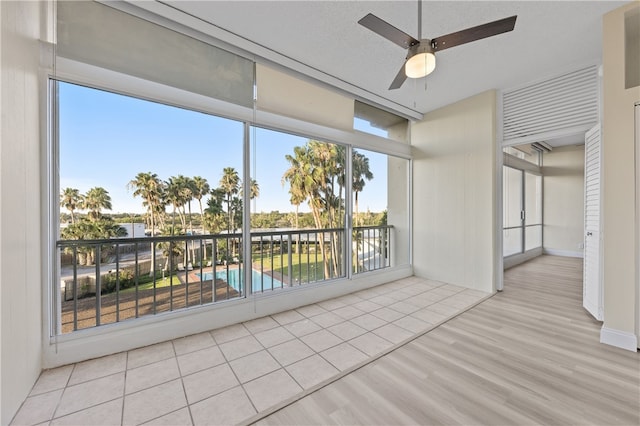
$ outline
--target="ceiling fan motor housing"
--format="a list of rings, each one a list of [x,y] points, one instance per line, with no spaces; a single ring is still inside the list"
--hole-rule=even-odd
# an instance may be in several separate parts
[[[410,46],[406,59],[405,68],[406,76],[410,78],[421,78],[431,73],[435,68],[436,64],[434,50],[430,39],[423,39],[417,44]]]

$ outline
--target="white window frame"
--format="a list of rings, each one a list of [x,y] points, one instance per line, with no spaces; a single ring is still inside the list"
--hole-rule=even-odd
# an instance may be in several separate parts
[[[57,326],[54,322],[60,319],[59,294],[52,289],[58,275],[55,244],[59,231],[58,181],[57,98],[51,80],[62,81],[222,117],[261,127],[343,145],[351,149],[360,148],[407,160],[410,173],[412,169],[411,145],[406,144],[356,130],[341,130],[240,106],[91,65],[63,58],[55,58],[55,64],[46,73],[47,106],[48,112],[44,125],[46,138],[45,181],[46,194],[42,196],[48,219],[44,227],[49,242],[46,249],[43,276],[48,277],[43,284],[46,288],[43,308],[45,312],[43,362],[45,368],[67,364],[183,336],[185,328],[190,333],[200,332],[204,324],[228,325],[359,290],[412,275],[412,238],[409,232],[409,264],[366,275],[364,279],[356,275],[334,280],[349,282],[348,286],[335,285],[329,286],[309,285],[284,294],[260,294],[262,308],[258,310],[254,306],[257,296],[162,315],[139,318],[135,321],[82,330],[63,335],[57,334]],[[412,228],[411,207],[411,172],[408,184],[408,226]],[[249,159],[245,153],[245,163]]]

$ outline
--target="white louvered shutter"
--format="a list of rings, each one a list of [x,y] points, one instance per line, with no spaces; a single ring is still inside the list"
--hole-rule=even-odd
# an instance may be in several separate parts
[[[503,145],[510,145],[536,142],[585,132],[596,124],[599,120],[598,83],[598,67],[594,65],[574,72],[568,73],[517,89],[504,91],[502,96],[503,106]]]
[[[601,273],[601,243],[600,239],[601,229],[601,139],[600,126],[598,125],[586,133],[585,140],[585,233],[583,287],[583,306],[598,320],[603,320],[603,297]]]

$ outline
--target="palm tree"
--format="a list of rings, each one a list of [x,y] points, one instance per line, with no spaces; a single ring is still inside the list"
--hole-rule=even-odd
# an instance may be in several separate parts
[[[165,187],[165,198],[168,203],[172,205],[172,224],[171,229],[175,229],[175,214],[177,210],[181,223],[183,231],[186,229],[186,219],[181,210],[186,202],[185,195],[185,183],[184,176],[180,175],[177,177],[171,177],[164,183]]]
[[[341,172],[345,169],[339,165],[340,152],[335,144],[327,143],[314,140],[310,140],[307,144],[310,150],[313,169],[313,180],[315,184],[315,196],[318,210],[323,213],[326,221],[326,226],[330,228],[337,228],[341,226],[342,222],[341,218],[337,215],[342,205],[342,199],[336,195],[335,190],[336,184],[339,184],[338,178]],[[325,276],[329,277],[328,264],[329,260],[332,262],[333,270],[337,272],[340,270],[339,262],[341,258],[341,251],[340,238],[335,232],[329,247],[331,251],[331,259],[325,259]],[[324,245],[323,236],[321,232],[320,237],[321,244]],[[344,156],[344,150],[342,150],[342,156]]]
[[[255,179],[251,179],[250,182],[250,199],[253,199],[259,197],[260,191],[259,185]]]
[[[196,192],[194,180],[191,177],[178,176],[183,179],[183,193],[182,191],[183,198],[188,207],[189,221],[189,230],[192,235],[193,233],[193,227],[191,209],[191,202],[194,197],[194,193]]]
[[[319,146],[322,142],[310,141],[303,147],[294,147],[294,156],[286,154],[285,159],[290,163],[290,168],[285,171],[282,180],[284,182],[289,182],[291,195],[296,194],[296,200],[302,199],[307,200],[310,206],[316,229],[324,229],[322,217],[322,212],[326,204],[323,196],[323,191],[326,190],[328,177],[326,173],[325,164],[332,159],[327,156],[328,151]],[[323,260],[325,277],[329,277],[329,260],[325,253],[324,236],[324,232],[319,232],[318,235],[320,242],[320,249]]]
[[[163,268],[164,271],[169,271],[170,275],[180,262],[184,262],[183,258],[184,254],[184,249],[183,245],[172,241],[164,241],[157,244],[158,250],[159,248],[165,260]],[[181,230],[175,229],[171,225],[162,229],[161,235],[169,236],[177,234],[181,234]]]
[[[204,213],[202,203],[202,198],[208,194],[210,190],[210,186],[205,178],[198,176],[193,177],[193,184],[194,188],[193,197],[198,201],[200,212],[201,223],[202,233],[205,234],[204,219]]]
[[[149,216],[151,231],[151,237],[155,236],[155,230],[156,222],[155,220],[156,214],[160,215],[164,210],[164,183],[158,178],[157,174],[149,172],[139,172],[135,178],[128,183],[127,188],[134,189],[133,196],[143,198],[143,204],[147,209]],[[155,261],[155,244],[151,243],[151,256]],[[151,267],[150,276],[154,276],[155,272]]]
[[[75,223],[61,230],[61,238],[67,240],[90,240],[105,239],[115,237],[122,237],[126,235],[126,229],[119,225],[109,216],[102,216],[97,220],[93,220],[88,218],[84,218]],[[80,265],[90,265],[94,263],[94,246],[78,246],[77,251]],[[103,256],[109,251],[103,249]]]
[[[141,197],[143,200],[143,204],[147,209],[149,215],[151,231],[151,236],[155,235],[155,227],[156,223],[155,218],[162,203],[164,188],[163,182],[158,178],[157,174],[149,172],[146,173],[140,172],[127,185],[129,189],[134,189],[133,196],[136,197]]]
[[[373,174],[370,170],[369,165],[369,159],[364,155],[354,150],[352,158],[352,174],[353,178],[352,189],[354,193],[355,214],[356,226],[358,226],[359,217],[358,214],[358,195],[363,189],[365,185],[365,179],[369,181],[373,179]]]
[[[89,219],[93,222],[97,222],[101,217],[101,210],[104,209],[111,210],[112,207],[111,202],[111,198],[106,190],[101,187],[94,187],[87,191],[87,192],[82,199],[82,207],[89,211],[88,214]]]
[[[259,185],[255,179],[250,179],[250,183],[249,187],[250,193],[250,200],[252,200],[260,196],[260,190]],[[243,191],[244,185],[240,184],[239,198],[241,198],[237,201],[241,201],[243,195]],[[242,209],[238,210],[239,211]]]
[[[303,185],[305,180],[302,174],[305,168],[302,162],[304,157],[303,150],[301,147],[294,147],[294,156],[286,155],[285,157],[291,166],[284,174],[281,181],[281,182],[284,187],[285,182],[289,182],[290,186],[289,192],[290,196],[290,201],[295,207],[295,228],[299,229],[299,205],[306,201],[307,195]],[[299,254],[300,235],[297,233],[296,254]]]
[[[193,227],[191,207],[191,201],[193,200],[195,191],[196,191],[195,186],[194,180],[192,178],[181,175],[178,176],[181,186],[181,195],[183,203],[183,212],[186,217],[186,213],[184,210],[184,205],[187,205],[188,210],[189,226],[189,234],[193,236]],[[190,242],[190,247],[191,261],[195,261],[195,251],[194,242],[192,239]],[[189,260],[188,253],[185,253],[185,265]]]
[[[223,175],[219,182],[220,188],[219,188],[226,197],[227,211],[228,222],[227,223],[227,229],[228,235],[235,231],[234,197],[239,193],[240,187],[240,179],[236,170],[232,167],[227,167],[223,169]],[[227,252],[225,256],[230,257],[235,257],[235,243],[229,240],[229,235],[227,238]],[[228,253],[230,249],[232,253]]]
[[[81,204],[82,198],[80,194],[78,189],[68,187],[63,190],[60,195],[60,205],[70,211],[71,219],[71,223],[75,225],[75,217],[74,212]]]
[[[230,234],[232,230],[235,230],[232,207],[232,197],[238,194],[239,190],[240,179],[236,170],[232,167],[227,167],[223,169],[223,175],[219,183],[221,189],[226,196],[227,212],[229,220],[228,225],[228,231]]]
[[[299,206],[306,198],[299,189],[300,188],[296,188],[290,187],[290,201],[295,207],[295,214],[294,221],[296,230],[299,229]],[[300,243],[300,235],[299,232],[296,236],[296,249],[295,253],[299,255]]]

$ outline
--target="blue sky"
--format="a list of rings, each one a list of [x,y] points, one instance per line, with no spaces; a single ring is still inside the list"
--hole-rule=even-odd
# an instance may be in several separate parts
[[[73,187],[83,193],[95,186],[103,186],[111,194],[114,213],[133,212],[142,213],[144,209],[140,198],[134,198],[126,184],[140,172],[154,172],[163,180],[180,174],[191,177],[200,176],[206,178],[211,187],[217,187],[224,167],[235,167],[241,177],[243,124],[240,122],[66,83],[60,83],[59,97],[60,143],[60,188]],[[289,165],[284,156],[293,152],[294,146],[303,145],[308,139],[263,129],[256,129],[250,134],[255,141],[255,159],[252,163],[252,177],[257,180],[260,187],[260,196],[251,203],[252,212],[267,212],[275,210],[286,212],[294,210],[289,201],[288,186],[281,186],[281,177]],[[378,212],[386,209],[386,156],[360,149],[369,159],[374,178],[359,195],[360,211]],[[305,203],[300,206],[300,211],[309,211]],[[197,202],[193,201],[192,211],[197,212]]]

